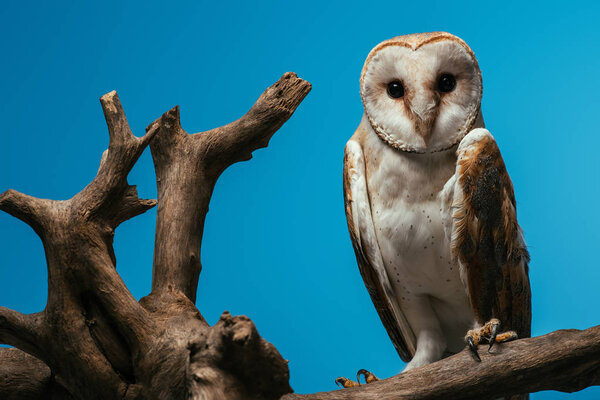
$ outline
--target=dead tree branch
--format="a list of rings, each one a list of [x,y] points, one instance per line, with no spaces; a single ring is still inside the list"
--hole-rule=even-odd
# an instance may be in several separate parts
[[[575,330],[559,330],[543,336],[519,340],[496,346],[491,353],[480,351],[481,363],[475,361],[470,352],[466,350],[454,356],[398,375],[378,382],[354,388],[304,395],[293,394],[284,396],[281,400],[333,400],[408,399],[413,400],[446,399],[464,400],[473,399],[493,399],[523,393],[529,393],[545,390],[555,390],[565,392],[574,392],[593,385],[600,385],[600,325],[583,331]]]
[[[43,317],[41,313],[39,314],[26,315],[4,307],[0,307],[0,342],[18,347],[32,354],[40,355],[37,344],[40,339],[39,333],[42,328],[42,324],[41,320]]]
[[[37,357],[51,368],[58,383],[68,389],[76,397],[93,399],[121,397],[127,390],[129,382],[121,377],[132,377],[133,371],[129,359],[146,350],[153,327],[145,309],[135,300],[116,271],[112,241],[115,228],[123,221],[139,214],[154,206],[156,201],[139,199],[134,187],[127,185],[127,176],[151,138],[151,133],[139,139],[130,133],[122,107],[114,91],[100,98],[109,125],[109,148],[103,155],[98,173],[92,182],[70,200],[58,201],[39,199],[10,190],[0,196],[0,208],[30,224],[42,240],[46,255],[49,281],[47,306],[44,311],[33,316],[18,315],[9,310],[3,309],[3,342],[11,344]],[[36,327],[25,329],[34,323]]]
[[[153,272],[152,293],[158,293],[170,290],[181,291],[194,303],[201,268],[200,257],[200,247],[205,219],[214,186],[219,176],[227,167],[236,162],[250,159],[253,151],[266,146],[274,133],[287,121],[311,88],[309,83],[299,78],[293,73],[286,73],[281,79],[265,91],[250,110],[242,118],[228,125],[206,132],[189,135],[181,128],[178,107],[171,109],[147,128],[148,132],[157,131],[156,137],[150,145],[157,175],[158,203]]]
[[[252,399],[277,399],[290,391],[287,363],[272,345],[262,339],[250,320],[225,313],[213,328],[207,324],[194,304],[200,268],[200,248],[205,217],[213,188],[221,172],[230,164],[248,158],[255,149],[266,146],[270,137],[291,115],[310,90],[310,84],[289,72],[264,93],[246,115],[232,124],[203,133],[189,135],[180,127],[178,107],[170,110],[150,126],[143,138],[132,135],[119,99],[114,91],[100,98],[109,131],[109,145],[102,157],[97,175],[91,183],[69,201],[39,199],[11,190],[0,195],[0,208],[32,226],[43,242],[48,268],[48,298],[46,308],[41,313],[26,315],[0,307],[0,342],[10,344],[36,357],[38,361],[29,363],[32,357],[15,350],[0,351],[0,362],[5,366],[0,384],[0,398],[22,391],[24,398],[51,385],[54,398],[99,399],[218,399],[225,398]],[[117,272],[113,241],[114,231],[119,224],[152,208],[158,202],[138,198],[136,188],[127,184],[127,176],[149,142],[156,167],[159,199],[152,293],[137,303]],[[30,385],[20,384],[20,377],[30,374]],[[248,374],[253,367],[261,368],[259,374]]]

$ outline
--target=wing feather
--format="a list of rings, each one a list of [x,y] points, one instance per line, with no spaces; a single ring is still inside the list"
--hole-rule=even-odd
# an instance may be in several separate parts
[[[414,335],[404,315],[396,302],[393,290],[386,272],[376,237],[372,218],[365,173],[365,164],[361,146],[355,141],[351,139],[346,146],[344,162],[344,193],[347,221],[351,238],[362,277],[377,311],[400,357],[408,363],[415,353],[416,343]]]
[[[513,185],[507,172],[497,144],[491,134],[486,129],[475,129],[466,136],[459,146],[456,174],[454,180],[452,203],[452,254],[458,261],[469,298],[477,322],[482,324],[494,317],[501,320],[503,330],[515,330],[520,337],[529,337],[531,324],[531,296],[528,269],[529,256],[517,218]]]

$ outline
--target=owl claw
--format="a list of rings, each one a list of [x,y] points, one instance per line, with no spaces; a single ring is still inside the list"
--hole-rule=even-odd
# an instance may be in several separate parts
[[[476,345],[474,342],[473,337],[469,335],[468,337],[467,335],[467,342],[471,352],[476,359],[477,361],[481,362],[481,359],[478,353]]]
[[[344,377],[338,377],[335,381],[335,383],[339,386],[343,388],[347,388],[359,386],[360,384]]]
[[[489,343],[488,353],[492,348],[495,343],[502,343],[514,340],[518,338],[517,333],[513,331],[498,333],[500,326],[500,321],[494,318],[478,329],[470,330],[466,334],[465,339],[471,351],[477,360],[477,361],[481,361],[477,349],[478,344],[482,342],[485,343]]]
[[[379,380],[374,374],[364,369],[360,369],[357,373],[357,381],[360,386],[360,376],[363,375],[367,384],[375,382]]]

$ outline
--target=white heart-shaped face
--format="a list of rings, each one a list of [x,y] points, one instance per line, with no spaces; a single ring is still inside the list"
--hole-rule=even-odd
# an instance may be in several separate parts
[[[445,150],[458,143],[472,127],[479,113],[482,93],[481,75],[477,61],[469,47],[461,39],[446,33],[411,35],[397,38],[381,43],[372,50],[365,63],[361,77],[361,95],[367,116],[375,132],[390,145],[402,151],[425,153]],[[448,81],[455,82],[454,88],[448,92]],[[390,83],[394,83],[396,91],[387,89]],[[403,92],[397,89],[400,82]]]

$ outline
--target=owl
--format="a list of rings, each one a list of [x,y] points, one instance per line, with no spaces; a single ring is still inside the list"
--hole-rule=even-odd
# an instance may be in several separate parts
[[[407,363],[405,371],[431,363],[463,350],[466,340],[476,359],[478,343],[492,344],[530,335],[531,315],[531,298],[528,271],[529,256],[517,218],[513,187],[494,137],[485,129],[481,109],[482,87],[481,72],[473,52],[463,40],[444,31],[396,37],[380,43],[367,56],[360,79],[360,89],[364,110],[360,125],[346,145],[344,164],[344,192],[347,221],[360,272],[377,311],[400,357]],[[357,383],[340,377],[337,381],[347,387]],[[377,380],[371,373],[361,369],[367,381]]]

